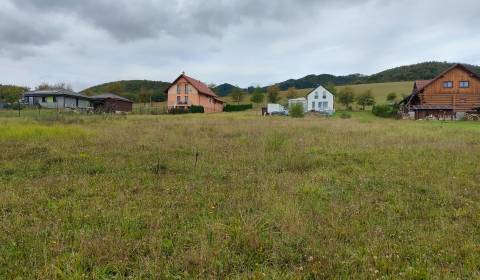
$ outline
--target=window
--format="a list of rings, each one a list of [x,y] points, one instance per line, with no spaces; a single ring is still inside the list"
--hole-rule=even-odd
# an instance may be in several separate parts
[[[446,88],[453,88],[453,82],[451,81],[446,81],[443,83],[443,87]]]
[[[185,84],[185,93],[187,94],[189,92],[188,89],[188,84]]]
[[[470,86],[469,81],[461,81],[460,84],[460,88],[469,88]]]
[[[180,104],[181,102],[180,96],[177,96],[177,104]]]
[[[323,94],[323,99],[326,99],[327,97],[326,91],[324,91]]]
[[[46,102],[46,97],[42,97],[42,103],[46,103],[47,101]]]
[[[188,104],[188,96],[185,96],[185,103]]]
[[[53,103],[56,103],[57,101],[56,95],[55,97],[54,95],[52,99]]]
[[[323,109],[326,110],[328,109],[328,102],[323,102]]]
[[[180,94],[180,85],[177,85],[177,94]]]
[[[318,91],[317,93],[316,91],[315,96],[314,98],[317,99],[319,98]]]
[[[322,102],[318,102],[318,108],[321,109],[322,109],[322,105],[323,103]]]

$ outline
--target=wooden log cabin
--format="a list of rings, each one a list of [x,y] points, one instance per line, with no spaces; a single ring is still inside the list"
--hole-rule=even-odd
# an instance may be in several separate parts
[[[411,95],[404,99],[400,104],[403,105],[404,111],[414,115],[415,119],[424,119],[428,118],[441,119],[459,119],[466,113],[472,113],[480,110],[480,77],[462,64],[456,64],[451,67],[432,80],[416,81]]]

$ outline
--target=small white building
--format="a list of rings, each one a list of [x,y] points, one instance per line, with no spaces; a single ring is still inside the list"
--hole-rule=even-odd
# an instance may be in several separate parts
[[[267,105],[267,112],[269,115],[276,114],[283,115],[287,114],[287,110],[282,105],[278,104],[275,104],[271,103]]]
[[[312,111],[330,114],[332,114],[335,112],[334,105],[334,97],[332,93],[331,93],[322,86],[318,87],[306,95],[307,103],[307,110]]]
[[[302,97],[303,98],[299,98],[293,99],[288,100],[288,106],[290,111],[292,107],[293,106],[298,104],[304,107],[304,112],[308,112],[307,99]]]

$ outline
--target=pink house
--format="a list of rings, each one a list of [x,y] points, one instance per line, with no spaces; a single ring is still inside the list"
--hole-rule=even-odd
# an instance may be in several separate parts
[[[222,112],[224,103],[208,86],[200,81],[187,76],[183,73],[167,88],[166,92],[168,95],[168,110],[179,108],[182,109],[188,109],[191,105],[199,106],[203,106],[206,113]]]

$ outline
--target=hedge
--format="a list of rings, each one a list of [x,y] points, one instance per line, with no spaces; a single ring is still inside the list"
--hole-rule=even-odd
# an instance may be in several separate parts
[[[204,113],[204,108],[203,106],[199,106],[193,105],[190,107],[190,111],[188,112],[193,113]]]
[[[189,113],[189,111],[182,108],[172,108],[168,110],[168,113],[171,114],[184,114]]]
[[[238,105],[232,104],[227,104],[224,108],[224,112],[236,112],[248,110],[253,108],[253,104],[236,104]]]

